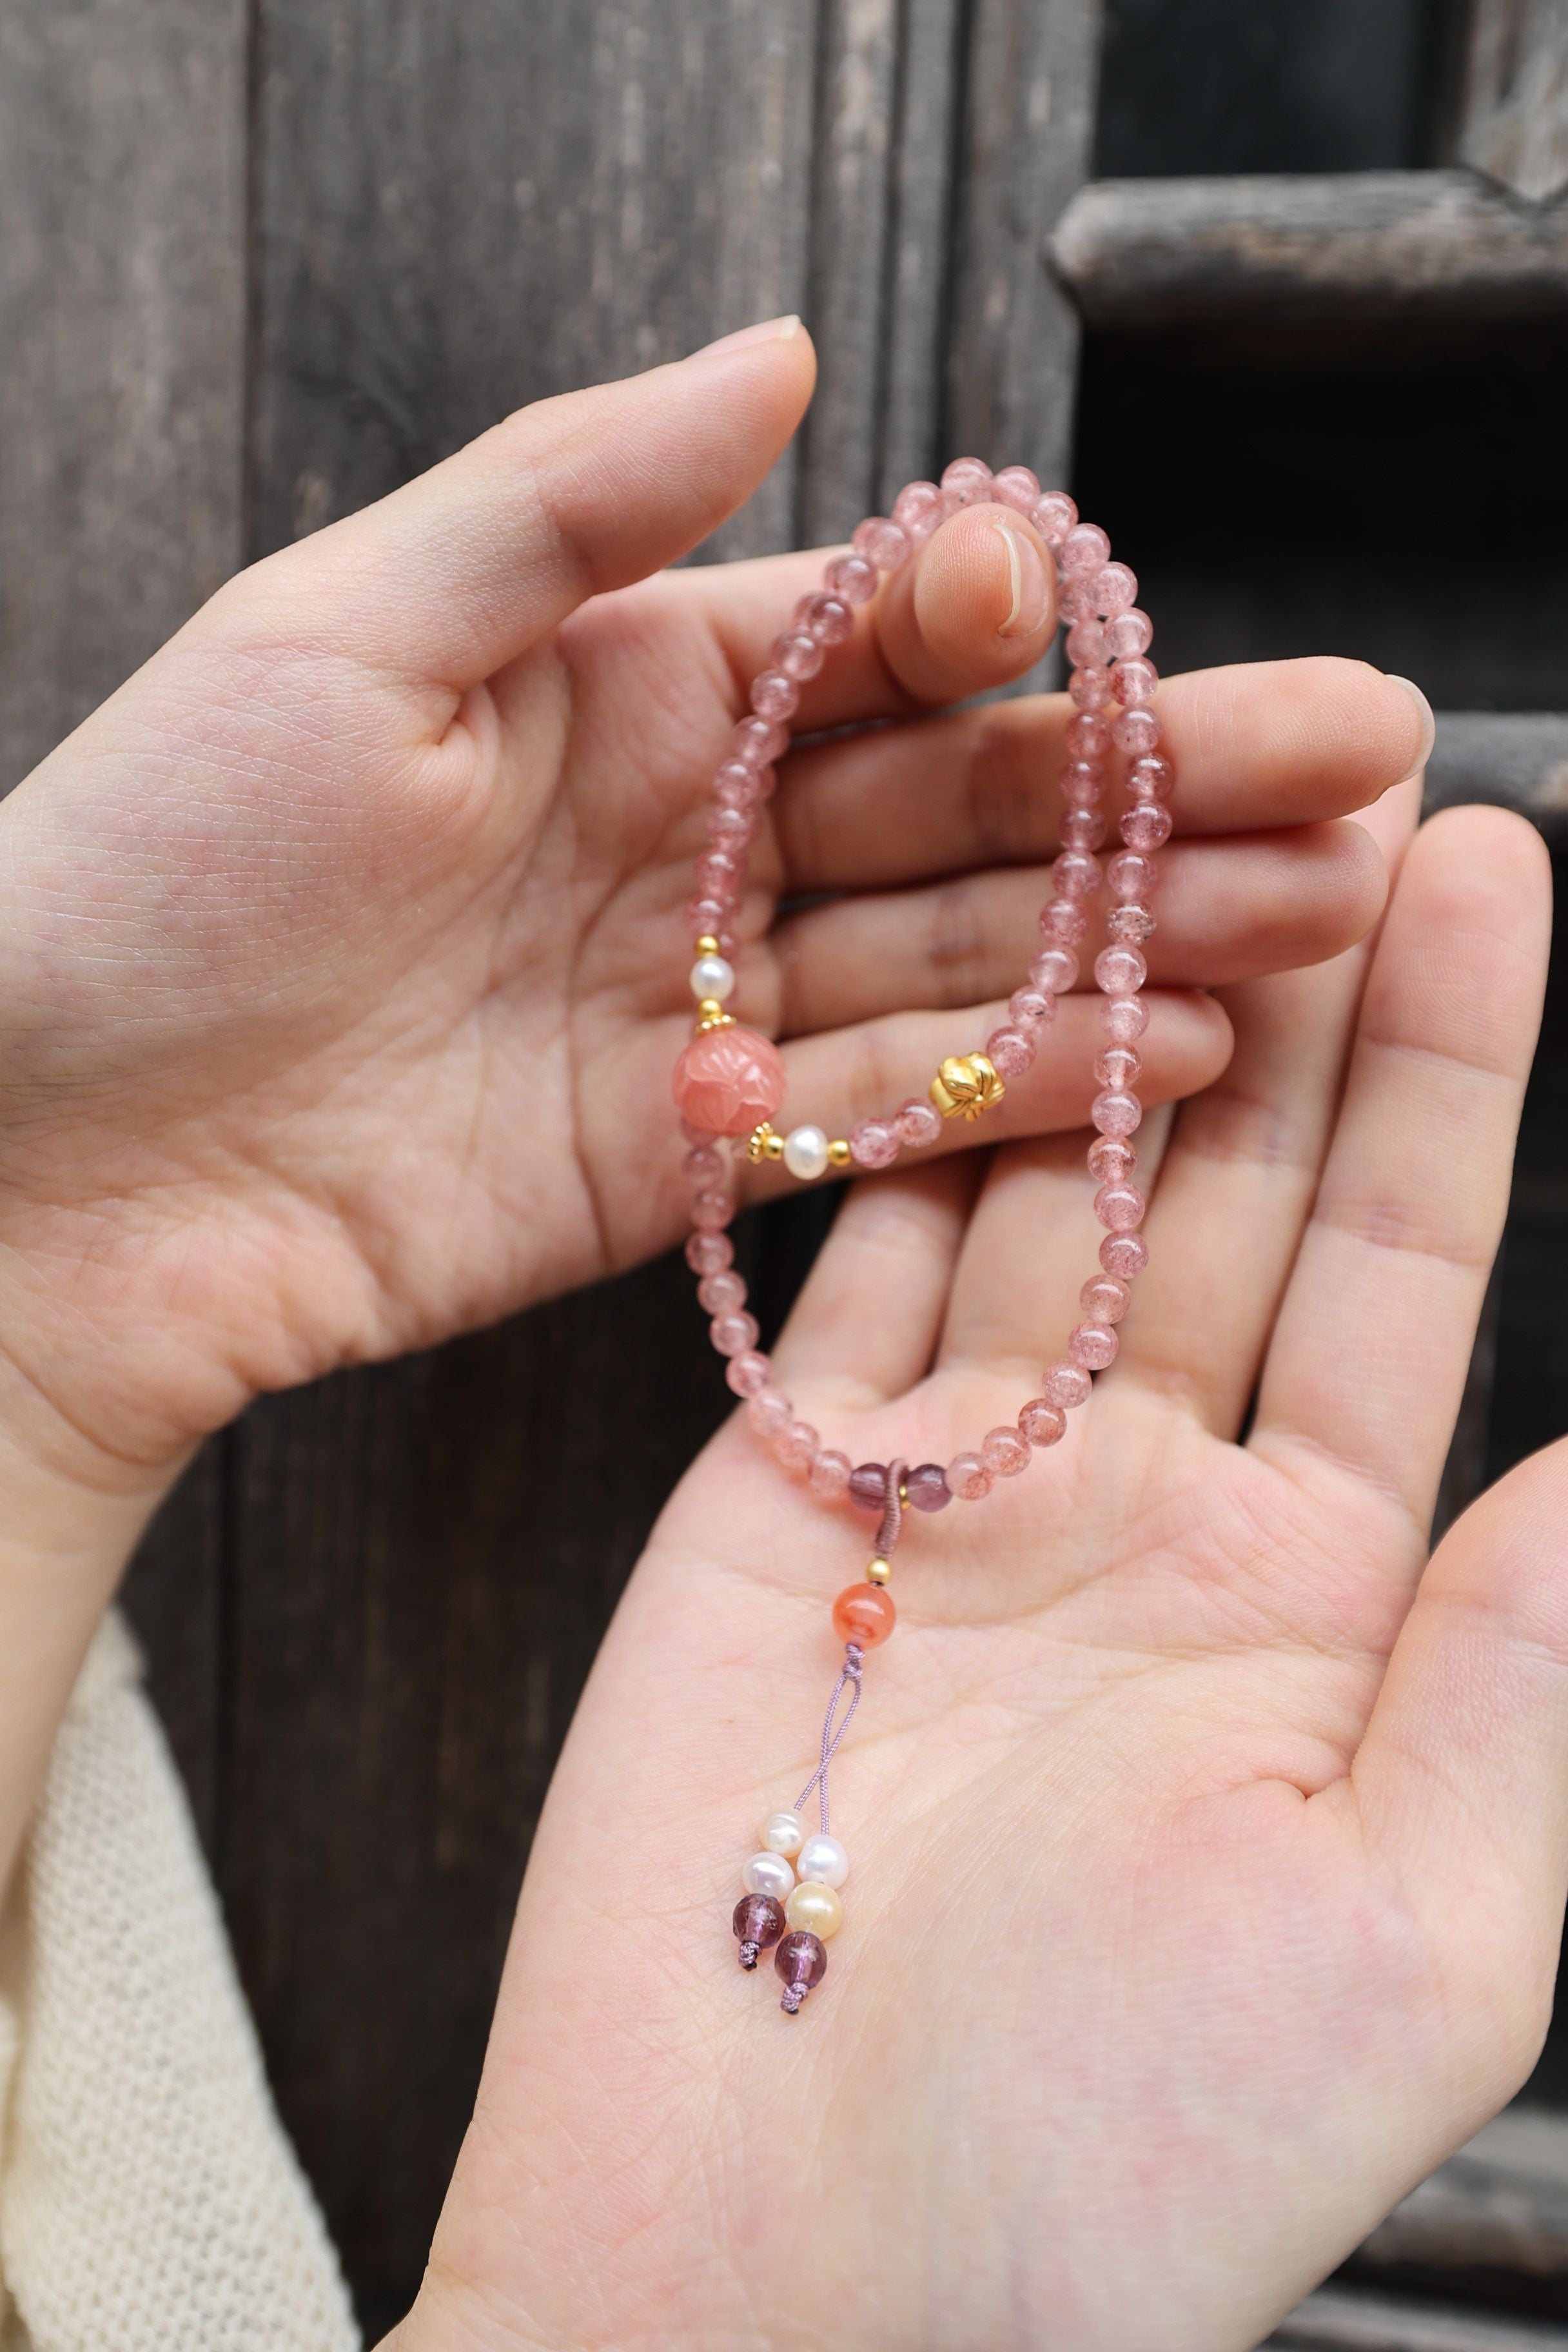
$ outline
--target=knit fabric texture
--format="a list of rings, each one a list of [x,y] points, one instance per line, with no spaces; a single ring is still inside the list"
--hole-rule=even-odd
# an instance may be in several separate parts
[[[162,1731],[141,1686],[140,1659],[123,1622],[111,1615],[98,1633],[58,1736],[24,1859],[0,1925],[0,2257],[5,2352],[354,2352],[361,2342],[339,2268],[310,2189],[279,2122],[191,1816]]]

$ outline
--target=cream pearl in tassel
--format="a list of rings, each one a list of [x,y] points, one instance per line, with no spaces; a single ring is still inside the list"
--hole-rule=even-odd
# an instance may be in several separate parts
[[[794,1811],[781,1810],[771,1814],[762,1827],[761,1845],[769,1852],[791,1859],[800,1852],[805,1834],[801,1816]]]
[[[784,1903],[795,1886],[795,1874],[789,1860],[775,1853],[763,1851],[753,1855],[745,1864],[741,1874],[743,1892],[772,1896]]]
[[[834,1889],[841,1887],[848,1875],[849,1864],[847,1851],[839,1841],[829,1835],[818,1833],[805,1841],[796,1859],[796,1870],[801,1880],[816,1882]]]
[[[838,1895],[831,1887],[817,1882],[803,1882],[795,1887],[785,1902],[785,1917],[791,1931],[810,1931],[825,1941],[836,1935],[843,1920],[843,1908]]]

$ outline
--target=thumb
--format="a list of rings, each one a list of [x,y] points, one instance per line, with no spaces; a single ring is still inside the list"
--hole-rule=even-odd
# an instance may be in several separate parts
[[[795,432],[815,387],[813,342],[797,317],[763,323],[642,375],[542,401],[518,412],[406,487],[256,566],[239,584],[251,626],[270,617],[293,644],[304,624],[313,643],[415,679],[465,691],[526,650],[589,595],[643,578],[694,547],[752,493]]]

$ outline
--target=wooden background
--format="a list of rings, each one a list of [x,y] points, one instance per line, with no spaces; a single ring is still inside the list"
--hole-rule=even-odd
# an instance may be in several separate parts
[[[1391,327],[1384,300],[1304,335],[1289,304],[1180,286],[1137,245],[1115,191],[1094,190],[1077,244],[1047,245],[1086,178],[1318,173],[1334,252],[1352,174],[1405,173],[1421,199],[1481,120],[1464,78],[1475,25],[1430,0],[1112,0],[1103,29],[1096,0],[10,0],[0,10],[0,786],[17,778],[239,564],[383,493],[523,401],[674,355],[753,318],[800,309],[818,339],[823,383],[802,441],[712,552],[824,540],[961,448],[1068,479],[1137,563],[1171,666],[1272,652],[1353,651],[1422,680],[1440,709],[1482,714],[1568,711],[1568,472],[1561,425],[1563,337],[1548,299],[1526,299],[1500,358],[1456,304],[1445,332]],[[205,1453],[137,1560],[128,1596],[216,1875],[278,2094],[374,2333],[406,2306],[469,2105],[513,1899],[549,1770],[604,1623],[660,1501],[725,1405],[681,1270],[667,1263],[421,1359],[264,1402]],[[1560,1166],[1563,1009],[1554,1001],[1496,1311],[1496,1384],[1479,1369],[1460,1485],[1469,1486],[1564,1427],[1568,1193]],[[819,1208],[752,1219],[743,1246],[765,1320],[777,1321],[820,1233]],[[1552,824],[1568,782],[1568,726],[1513,744],[1515,792]],[[1425,2288],[1564,2310],[1568,2257],[1543,2285],[1468,2270]],[[1490,719],[1447,734],[1457,789],[1507,764]],[[635,1393],[613,1458],[599,1417],[610,1361]],[[1561,31],[1562,0],[1506,0],[1537,44]],[[1535,2087],[1568,2102],[1568,2064],[1553,2048]]]

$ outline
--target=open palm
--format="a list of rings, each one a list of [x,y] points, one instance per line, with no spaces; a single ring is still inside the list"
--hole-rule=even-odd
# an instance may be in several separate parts
[[[1545,962],[1545,861],[1528,829],[1494,812],[1441,817],[1410,844],[1376,952],[1228,991],[1237,1049],[1226,1075],[1170,1125],[1121,1356],[1060,1445],[982,1502],[914,1522],[896,1561],[897,1633],[867,1664],[865,1700],[836,1767],[834,1824],[852,1860],[826,1980],[796,2021],[780,2015],[773,1975],[736,1970],[728,1915],[762,1815],[796,1796],[837,1660],[826,1605],[864,1559],[867,1535],[791,1485],[736,1418],[687,1477],[661,1521],[597,1663],[535,1843],[475,2124],[400,2352],[451,2347],[1055,2347],[1061,2352],[1241,2352],[1522,2078],[1547,2015],[1568,1839],[1568,1601],[1551,1558],[1566,1465],[1548,1454],[1475,1507],[1426,1565],[1425,1538],[1500,1215]],[[774,1358],[799,1409],[858,1458],[944,1456],[1015,1412],[1072,1316],[1094,1234],[1079,1139],[1004,1147],[975,1194],[973,1159],[852,1193]],[[1409,793],[1373,816],[1397,865]]]

